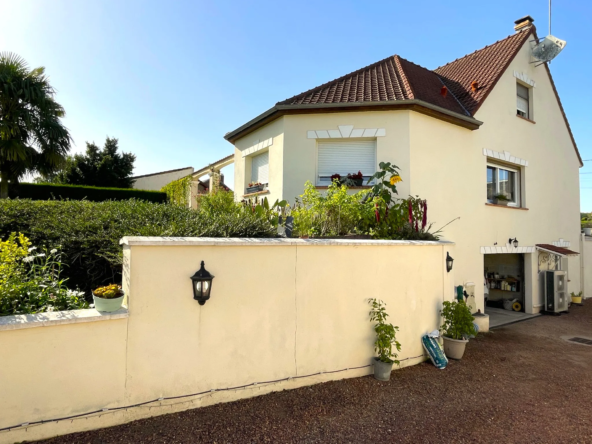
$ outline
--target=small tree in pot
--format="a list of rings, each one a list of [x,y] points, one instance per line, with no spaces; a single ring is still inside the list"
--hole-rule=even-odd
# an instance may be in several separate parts
[[[445,301],[443,304],[442,315],[444,322],[440,329],[443,334],[444,346],[444,350],[447,357],[454,359],[460,360],[463,356],[468,339],[469,336],[475,336],[477,333],[473,324],[474,319],[465,301]]]
[[[369,313],[371,322],[376,322],[374,329],[376,336],[374,344],[378,357],[375,357],[374,372],[374,377],[379,380],[384,381],[389,381],[393,364],[401,363],[397,360],[398,354],[392,351],[393,344],[397,352],[401,352],[401,345],[396,339],[396,334],[398,327],[386,322],[388,315],[385,310],[386,305],[382,300],[374,299],[368,300],[373,309]]]

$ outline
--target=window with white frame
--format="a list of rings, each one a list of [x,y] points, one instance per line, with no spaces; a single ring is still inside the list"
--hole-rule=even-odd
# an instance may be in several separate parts
[[[331,184],[331,175],[338,174],[345,178],[349,174],[354,174],[361,172],[364,177],[364,184],[376,171],[376,140],[361,140],[353,141],[350,140],[346,141],[318,141],[317,177],[316,184],[322,186]]]
[[[508,205],[515,206],[520,206],[520,170],[505,166],[488,163],[487,166],[487,202],[494,202],[500,194],[508,200]]]
[[[530,114],[529,110],[530,106],[530,94],[529,88],[517,82],[517,115],[525,118],[530,119]]]
[[[267,151],[263,153],[252,157],[251,160],[251,182],[256,183],[260,183],[264,185],[268,184],[269,180],[269,152]]]

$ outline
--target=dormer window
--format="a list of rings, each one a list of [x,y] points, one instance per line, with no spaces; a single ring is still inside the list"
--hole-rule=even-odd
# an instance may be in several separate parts
[[[529,110],[530,106],[530,101],[529,88],[517,82],[517,115],[530,120],[530,114]]]

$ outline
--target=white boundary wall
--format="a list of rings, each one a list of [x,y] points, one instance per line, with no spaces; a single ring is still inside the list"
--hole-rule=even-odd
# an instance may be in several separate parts
[[[122,241],[124,250],[124,287],[128,296],[128,308],[107,316],[92,310],[0,318],[0,428],[98,411],[89,416],[37,425],[31,424],[0,433],[0,443],[10,443],[114,425],[145,417],[214,404],[327,381],[366,375],[372,373],[373,333],[367,298],[381,298],[386,302],[391,322],[400,327],[398,338],[402,344],[402,367],[424,361],[420,336],[439,327],[442,302],[453,298],[453,271],[447,274],[445,260],[447,251],[454,257],[454,244],[446,242],[343,240],[126,238]],[[202,307],[193,298],[190,276],[199,268],[201,260],[214,276],[211,299]],[[201,396],[153,402],[142,406],[114,411],[101,411],[163,398],[205,392]],[[238,390],[208,392],[243,385],[248,387]],[[300,377],[269,384],[254,383]]]

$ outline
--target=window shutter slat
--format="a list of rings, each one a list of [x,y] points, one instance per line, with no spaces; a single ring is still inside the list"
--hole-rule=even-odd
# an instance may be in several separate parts
[[[251,182],[259,182],[263,184],[268,183],[269,173],[269,152],[265,152],[252,158],[252,167]]]
[[[330,176],[336,173],[345,176],[350,173],[356,173],[360,170],[364,176],[370,176],[374,174],[376,170],[376,140],[368,141],[328,141],[318,142],[318,179],[322,182],[330,182]]]
[[[528,115],[528,111],[529,105],[528,100],[525,99],[519,96],[517,96],[517,109],[522,112]]]

